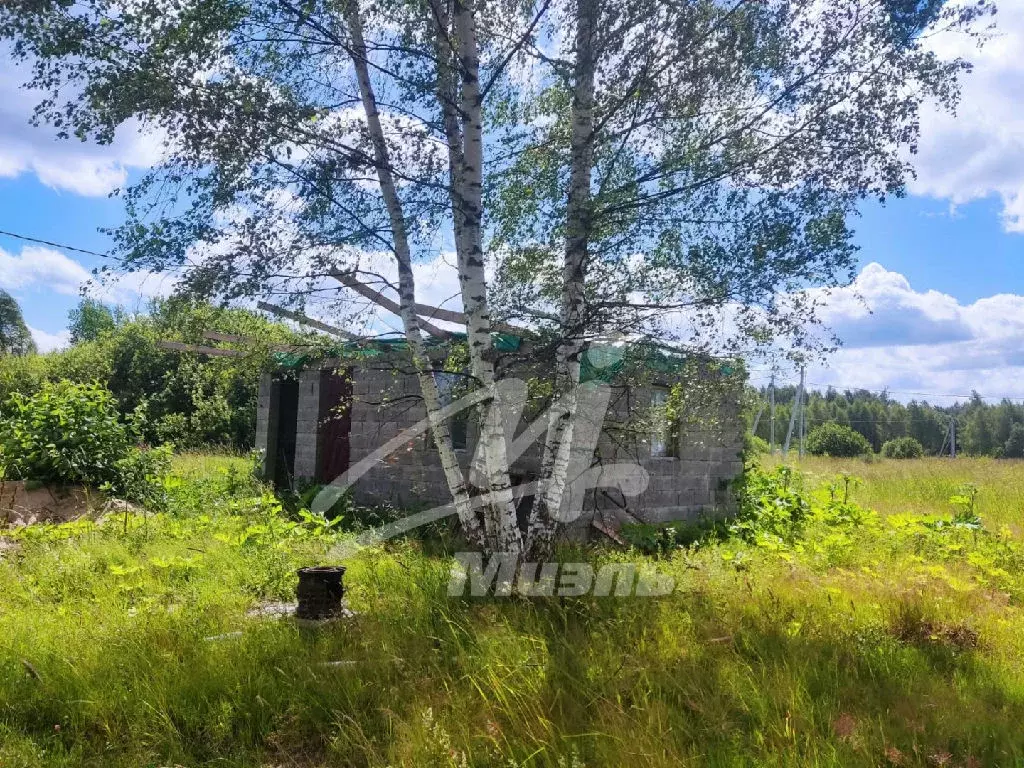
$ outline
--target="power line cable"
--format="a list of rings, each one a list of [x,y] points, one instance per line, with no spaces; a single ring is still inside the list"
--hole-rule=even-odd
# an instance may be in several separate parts
[[[20,234],[0,229],[0,235],[6,236],[20,240],[45,245],[63,250],[73,251],[102,258],[110,258],[110,254],[97,252],[92,250],[77,247]]]
[[[836,389],[841,387],[845,390],[870,392],[876,394],[886,394],[890,393],[912,395],[924,397],[944,397],[972,399],[976,393],[967,394],[959,393],[941,393],[900,390],[887,388],[877,389],[847,384],[815,382],[805,382],[810,386],[831,388]],[[102,258],[111,258],[110,254],[98,252],[92,250],[0,229],[0,235],[69,251],[77,252]],[[1006,395],[977,395],[982,400],[1010,399],[1021,399]],[[762,374],[750,378],[764,378]],[[766,370],[762,368],[752,368],[751,370]]]

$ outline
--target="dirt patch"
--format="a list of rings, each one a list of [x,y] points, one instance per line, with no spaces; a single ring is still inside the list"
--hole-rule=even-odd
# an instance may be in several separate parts
[[[20,543],[6,538],[0,537],[0,561],[13,555],[16,555],[20,549]]]
[[[0,525],[18,526],[44,522],[54,522],[58,523],[71,521],[89,513],[91,508],[90,502],[96,500],[85,487],[72,487],[60,488],[36,485],[25,481],[0,481]]]
[[[965,624],[941,621],[927,618],[914,611],[904,611],[895,618],[892,629],[896,638],[903,642],[917,646],[940,645],[959,651],[970,650],[978,647],[979,635],[975,630]]]

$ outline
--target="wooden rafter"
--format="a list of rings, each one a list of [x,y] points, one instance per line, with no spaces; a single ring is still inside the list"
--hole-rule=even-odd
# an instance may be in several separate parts
[[[254,339],[247,337],[231,334],[213,331],[206,331],[203,335],[205,339],[213,341],[218,341],[230,343],[241,343],[248,344],[253,343]]]
[[[213,331],[206,331],[203,335],[206,340],[249,345],[252,346],[258,346],[263,343],[257,338]],[[308,349],[308,345],[271,344],[267,346],[271,351],[291,353],[303,351]]]
[[[360,337],[345,330],[327,324],[309,317],[303,314],[263,301],[259,301],[256,306],[262,310],[321,331],[328,334],[350,341],[359,340]]]
[[[401,315],[401,308],[398,303],[379,292],[361,282],[350,273],[332,269],[331,276],[363,297],[397,315]],[[420,325],[423,330],[432,335],[439,338],[452,338],[452,333],[439,328],[426,320],[421,320]],[[416,314],[421,314],[419,310],[420,305],[416,305]],[[431,308],[440,312],[439,308]]]
[[[187,352],[207,355],[212,356],[237,358],[246,356],[243,352],[236,350],[225,349],[200,345],[196,345],[170,341],[158,341],[157,346],[162,349],[169,351]]]
[[[352,273],[336,270],[331,273],[332,277],[362,296],[395,314],[400,314],[400,306],[396,302],[358,280]],[[464,325],[468,322],[465,313],[420,303],[415,303],[414,308],[415,312],[423,318],[440,320]],[[522,335],[528,333],[526,329],[500,322],[495,322],[491,324],[495,330],[516,335]],[[436,328],[428,323],[423,322],[424,329],[436,336],[440,333],[450,336],[447,332]]]

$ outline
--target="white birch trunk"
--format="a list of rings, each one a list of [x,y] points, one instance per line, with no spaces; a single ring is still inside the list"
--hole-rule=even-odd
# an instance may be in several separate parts
[[[377,176],[391,225],[398,271],[400,312],[405,334],[420,385],[433,437],[441,463],[464,533],[469,541],[478,546],[483,544],[483,532],[472,502],[463,473],[453,448],[448,423],[438,415],[442,404],[422,337],[415,308],[415,287],[410,246],[404,214],[391,169],[390,154],[381,124],[375,96],[370,78],[363,29],[356,0],[348,0],[345,15],[352,43],[351,55],[373,149]]]
[[[495,550],[518,557],[522,551],[522,537],[517,524],[514,496],[511,488],[502,402],[496,385],[483,249],[482,206],[483,134],[477,34],[473,9],[467,0],[455,0],[452,17],[448,17],[445,0],[430,0],[437,34],[438,72],[438,94],[449,152],[450,191],[459,277],[466,323],[471,374],[492,395],[489,404],[481,409],[480,430],[474,471],[482,476],[488,499],[483,509],[489,545]],[[462,94],[457,86],[453,64],[457,56]],[[453,34],[459,50],[453,51],[449,42]]]
[[[585,343],[585,296],[584,292],[591,226],[591,179],[594,157],[593,151],[595,74],[594,38],[597,18],[597,0],[577,0],[577,17],[570,148],[570,173],[566,215],[566,242],[563,263],[561,308],[560,313],[561,338],[556,355],[555,397],[562,395],[565,409],[551,412],[542,461],[540,488],[530,519],[527,534],[532,559],[542,558],[549,553],[557,530],[559,510],[562,506],[573,439],[573,423],[576,417],[577,401],[576,391],[580,381],[580,359]]]

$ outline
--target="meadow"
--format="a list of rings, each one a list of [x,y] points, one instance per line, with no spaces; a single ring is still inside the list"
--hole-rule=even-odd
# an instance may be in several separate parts
[[[566,551],[561,559],[634,560],[676,577],[676,592],[656,598],[449,599],[447,539],[394,541],[352,559],[346,578],[354,617],[317,628],[250,613],[261,604],[292,598],[297,567],[323,561],[350,532],[280,503],[249,476],[246,459],[185,455],[164,485],[166,512],[25,528],[4,534],[0,558],[0,766],[567,766],[1024,766],[1024,539],[1024,463],[978,459],[895,461],[806,460],[789,472],[769,458],[746,489],[746,514],[731,528],[702,538],[666,532],[648,552],[601,547]]]

